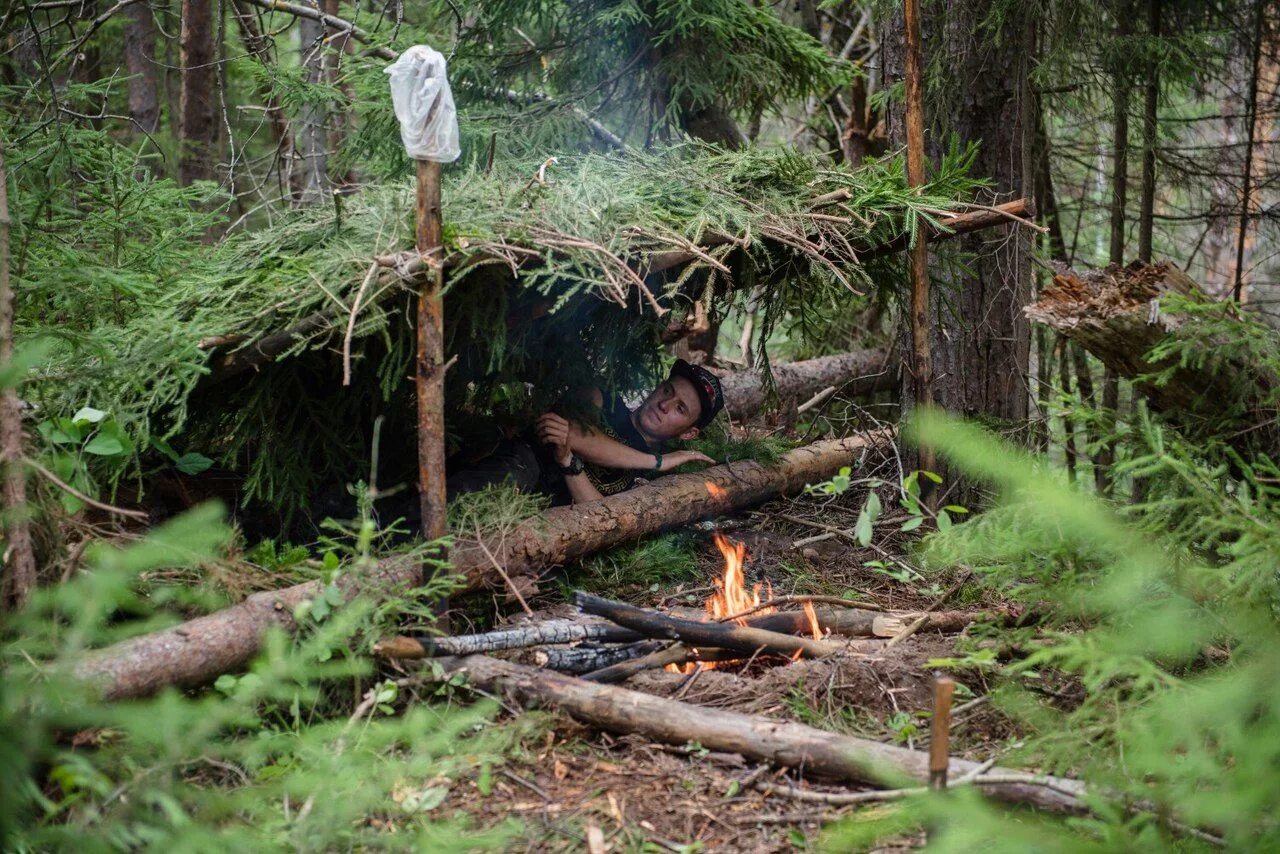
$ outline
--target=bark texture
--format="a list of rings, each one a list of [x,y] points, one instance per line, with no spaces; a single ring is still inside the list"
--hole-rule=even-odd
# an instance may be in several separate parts
[[[4,388],[0,393],[0,472],[3,478],[3,507],[5,518],[5,555],[0,586],[0,605],[7,609],[24,605],[36,587],[37,568],[32,537],[27,516],[25,473],[23,469],[23,440],[22,405],[14,388]],[[15,300],[10,277],[10,220],[3,143],[0,141],[0,366],[8,367],[13,357],[13,325],[15,310]]]
[[[793,406],[803,402],[825,388],[836,386],[843,394],[862,395],[897,387],[896,366],[891,364],[885,349],[859,351],[791,363],[776,364],[771,367],[777,398],[780,404]],[[757,415],[764,409],[769,399],[762,376],[754,371],[744,371],[721,376],[726,411],[735,419],[747,419]]]
[[[158,130],[160,117],[158,68],[156,64],[156,30],[150,4],[137,1],[125,8],[124,47],[126,66],[129,75],[128,88],[129,114],[138,129],[147,133],[154,133]]]
[[[327,176],[327,111],[322,104],[308,103],[302,108],[298,123],[298,173],[295,181],[299,188],[301,204],[316,204],[327,199],[330,187]],[[306,82],[313,85],[321,85],[325,79],[326,50],[323,44],[328,30],[323,21],[302,17],[299,22],[300,42],[300,63],[306,71]]]
[[[934,403],[953,412],[1021,422],[1028,413],[1029,326],[1021,310],[1032,298],[1031,242],[1028,231],[1006,226],[955,241],[959,249],[975,256],[966,269],[935,263],[928,321]],[[926,153],[932,160],[940,159],[953,133],[961,144],[978,143],[979,151],[969,174],[990,180],[991,202],[1021,194],[1032,185],[1023,176],[1024,123],[1029,120],[1032,106],[1019,96],[1028,61],[1022,42],[1023,16],[1032,13],[1029,7],[1011,7],[997,34],[985,26],[991,5],[980,0],[942,0],[924,5],[921,18],[924,66],[946,69],[926,114]],[[887,87],[904,79],[905,40],[900,16],[887,18],[882,42]],[[896,106],[889,115],[890,147],[902,147],[906,138],[903,110]],[[903,378],[904,410],[916,403],[910,375]]]
[[[870,740],[831,733],[796,723],[691,705],[609,685],[592,682],[481,656],[446,661],[446,669],[465,673],[472,685],[490,691],[500,691],[523,706],[558,708],[581,721],[615,733],[637,733],[663,743],[682,745],[695,741],[709,750],[740,754],[746,758],[804,770],[808,774],[879,786],[899,784],[904,777],[921,782],[929,780],[928,754]],[[989,772],[1004,779],[1023,777],[1024,781],[982,786],[988,795],[1005,802],[1031,805],[1058,812],[1084,813],[1085,784],[1070,779],[1040,777],[994,768]],[[959,777],[978,769],[977,763],[952,757],[950,770]]]
[[[1266,408],[1274,409],[1274,391],[1280,387],[1280,378],[1266,365],[1243,363],[1227,355],[1209,355],[1200,363],[1176,364],[1170,360],[1152,362],[1146,354],[1189,321],[1186,316],[1161,310],[1160,297],[1171,294],[1208,299],[1193,280],[1169,262],[1150,265],[1137,262],[1123,268],[1112,265],[1104,270],[1082,275],[1066,270],[1057,274],[1038,302],[1026,308],[1027,317],[1055,329],[1099,358],[1110,371],[1133,382],[1135,389],[1146,397],[1152,407],[1192,427],[1221,421],[1233,412],[1249,413],[1249,422],[1238,425],[1242,430],[1270,422],[1270,426],[1242,431],[1232,439],[1239,449],[1247,453],[1280,447],[1274,421],[1258,414]],[[1158,383],[1150,376],[1159,372],[1167,373]],[[1220,352],[1229,354],[1231,348],[1225,345]]]
[[[215,175],[217,128],[215,105],[217,68],[214,36],[216,29],[213,0],[182,0],[180,43],[181,84],[179,104],[179,139],[181,150],[179,161],[179,183],[185,186],[197,180],[213,180]]]
[[[605,548],[796,491],[846,465],[856,465],[858,458],[874,449],[887,447],[893,436],[886,431],[822,442],[789,452],[773,467],[750,461],[729,463],[692,474],[672,475],[597,502],[553,509],[509,531],[486,547],[511,576],[565,563]],[[133,638],[87,655],[76,667],[77,676],[97,683],[108,699],[149,695],[167,685],[198,685],[249,663],[271,626],[294,632],[293,611],[298,604],[322,593],[320,582],[309,582],[282,590],[255,594],[236,605],[174,627]],[[384,562],[372,578],[346,580],[348,598],[361,594],[377,597],[387,590],[417,583],[421,567],[413,561],[396,559]],[[501,576],[479,543],[460,540],[451,552],[452,564],[472,588],[501,585]]]

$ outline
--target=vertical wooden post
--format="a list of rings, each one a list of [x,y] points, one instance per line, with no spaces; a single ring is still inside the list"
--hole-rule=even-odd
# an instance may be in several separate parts
[[[947,779],[949,764],[949,734],[951,719],[952,700],[956,683],[950,676],[936,676],[934,682],[934,701],[929,751],[930,787],[936,789],[946,789]]]
[[[14,388],[0,389],[0,462],[2,466],[4,526],[7,540],[7,554],[0,569],[0,590],[3,608],[16,608],[26,603],[36,586],[37,572],[33,543],[27,516],[25,473],[23,469],[23,437],[21,404]],[[3,143],[0,141],[0,366],[8,366],[13,360],[13,325],[15,310],[15,300],[10,278],[10,220],[7,196],[7,175],[5,167]]]
[[[930,346],[930,287],[928,267],[928,249],[925,228],[917,231],[916,241],[910,252],[912,357],[913,397],[915,407],[932,406],[932,366]],[[906,59],[905,63],[906,95],[907,182],[909,187],[919,187],[925,183],[922,49],[920,27],[919,0],[905,0]],[[934,450],[922,444],[919,459],[920,468],[932,472],[936,468]]]
[[[417,168],[415,246],[426,262],[427,274],[422,278],[417,309],[416,385],[418,421],[419,481],[422,537],[428,540],[438,539],[446,534],[443,323],[442,293],[443,271],[441,204],[441,163],[419,159]]]

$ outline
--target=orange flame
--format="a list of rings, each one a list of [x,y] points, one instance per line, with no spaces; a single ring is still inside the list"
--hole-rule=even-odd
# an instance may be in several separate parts
[[[811,634],[815,640],[821,640],[824,636],[819,624],[812,601],[805,601],[803,605],[803,611],[808,621]]]
[[[724,499],[728,492],[722,487],[710,482],[704,482],[704,485],[711,497],[718,500]]]
[[[712,579],[716,590],[706,601],[706,611],[710,619],[719,620],[758,607],[761,603],[761,584],[754,585],[748,593],[746,586],[744,568],[746,553],[745,545],[740,542],[733,543],[718,532],[713,535],[715,543],[725,560],[723,579]],[[745,619],[737,619],[738,625],[745,625]],[[763,613],[774,609],[762,609]]]

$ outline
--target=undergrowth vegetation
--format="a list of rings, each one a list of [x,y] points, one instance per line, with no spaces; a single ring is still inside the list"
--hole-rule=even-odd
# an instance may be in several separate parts
[[[216,558],[231,536],[216,507],[206,507],[173,521],[127,549],[95,546],[89,557],[92,570],[61,586],[43,590],[26,610],[12,616],[5,627],[0,705],[0,837],[6,850],[81,848],[89,838],[105,849],[239,850],[332,850],[336,848],[418,847],[433,850],[498,850],[509,828],[471,828],[433,812],[459,775],[472,776],[493,764],[520,738],[522,727],[487,727],[491,704],[424,703],[427,697],[448,698],[431,682],[374,680],[363,646],[369,629],[390,614],[361,599],[300,615],[306,629],[296,641],[274,633],[247,674],[222,676],[212,690],[191,695],[172,688],[151,699],[109,705],[91,698],[92,687],[74,682],[70,672],[89,649],[170,622],[169,609],[200,604],[180,587],[147,599],[138,595],[138,575],[159,567],[189,567]],[[334,569],[358,570],[359,558],[345,558]],[[434,600],[440,589],[410,592]]]
[[[1280,533],[1280,494],[1265,458],[1235,477],[1176,434],[1147,417],[1140,422],[1132,464],[1148,484],[1145,502],[1122,510],[1106,505],[1069,485],[1061,472],[966,425],[925,414],[916,432],[965,472],[997,488],[997,506],[928,540],[922,555],[930,567],[970,566],[1005,598],[1022,602],[1041,616],[1038,624],[1002,633],[1002,639],[1030,651],[999,667],[993,701],[1031,734],[1013,758],[1051,772],[1083,777],[1091,784],[1093,815],[1061,824],[998,811],[966,790],[908,803],[875,821],[847,822],[832,832],[831,843],[844,847],[927,822],[933,843],[946,850],[999,850],[1131,850],[1202,845],[1208,832],[1231,848],[1266,849],[1280,841],[1271,793],[1278,784],[1277,739],[1280,729],[1280,636],[1275,619]],[[1065,676],[1081,688],[1077,699],[1064,701],[1047,683],[1049,674]]]

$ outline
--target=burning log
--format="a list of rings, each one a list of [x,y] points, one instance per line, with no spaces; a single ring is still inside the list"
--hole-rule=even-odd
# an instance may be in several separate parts
[[[500,691],[523,706],[557,708],[579,720],[614,733],[636,733],[667,744],[684,745],[693,742],[715,751],[740,754],[747,758],[799,769],[811,774],[872,785],[898,785],[904,777],[924,784],[929,777],[929,759],[926,753],[759,716],[702,707],[481,656],[444,660],[446,673],[463,672],[474,687],[489,691]],[[982,784],[980,776],[974,782],[990,795],[1002,801],[1073,814],[1086,813],[1084,784],[1078,781],[992,768],[989,773],[1000,781]],[[976,773],[983,768],[977,763],[953,757],[949,766],[958,777]]]
[[[574,603],[586,613],[603,617],[648,637],[658,637],[678,640],[689,646],[734,650],[746,655],[758,652],[786,655],[800,654],[810,658],[821,658],[841,652],[844,648],[840,645],[829,641],[798,637],[748,626],[722,623],[699,622],[672,617],[659,612],[605,599],[578,590],[574,595]]]
[[[493,542],[482,544],[462,539],[456,543],[449,558],[470,589],[502,583],[495,562],[513,576],[565,563],[603,549],[799,490],[807,483],[819,481],[873,448],[887,446],[893,433],[879,431],[847,438],[823,441],[787,453],[774,465],[745,461],[716,466],[699,473],[669,476],[600,501],[552,510],[512,528]],[[77,677],[97,683],[107,699],[146,696],[168,685],[198,685],[246,665],[258,651],[265,633],[274,626],[292,634],[297,628],[292,616],[297,605],[324,594],[324,586],[316,580],[281,590],[254,594],[236,605],[164,630],[135,637],[85,655],[73,668]],[[371,578],[344,577],[341,583],[347,599],[362,594],[378,599],[418,582],[421,567],[413,561],[397,557],[383,562]]]
[[[1038,301],[1024,310],[1029,319],[1043,324],[1078,342],[1120,376],[1134,380],[1134,387],[1158,410],[1189,423],[1221,420],[1237,402],[1240,411],[1256,413],[1280,385],[1280,378],[1260,363],[1243,361],[1238,349],[1205,342],[1204,350],[1209,357],[1199,362],[1181,363],[1175,357],[1152,362],[1147,354],[1191,322],[1190,316],[1170,311],[1161,305],[1162,296],[1177,295],[1207,302],[1208,298],[1188,275],[1169,262],[1150,264],[1137,262],[1122,268],[1116,265],[1082,275],[1066,269],[1060,271]],[[1237,437],[1237,447],[1251,453],[1247,445],[1261,440],[1274,450],[1280,442],[1275,432],[1250,430]],[[1229,344],[1224,333],[1222,344]]]
[[[851,395],[864,395],[896,388],[898,381],[896,365],[890,362],[888,352],[875,348],[797,362],[771,365],[771,370],[778,399],[793,405],[801,403],[827,388],[832,387]],[[765,406],[767,397],[763,378],[755,371],[741,371],[720,376],[726,408],[734,419],[746,419],[758,414]]]

